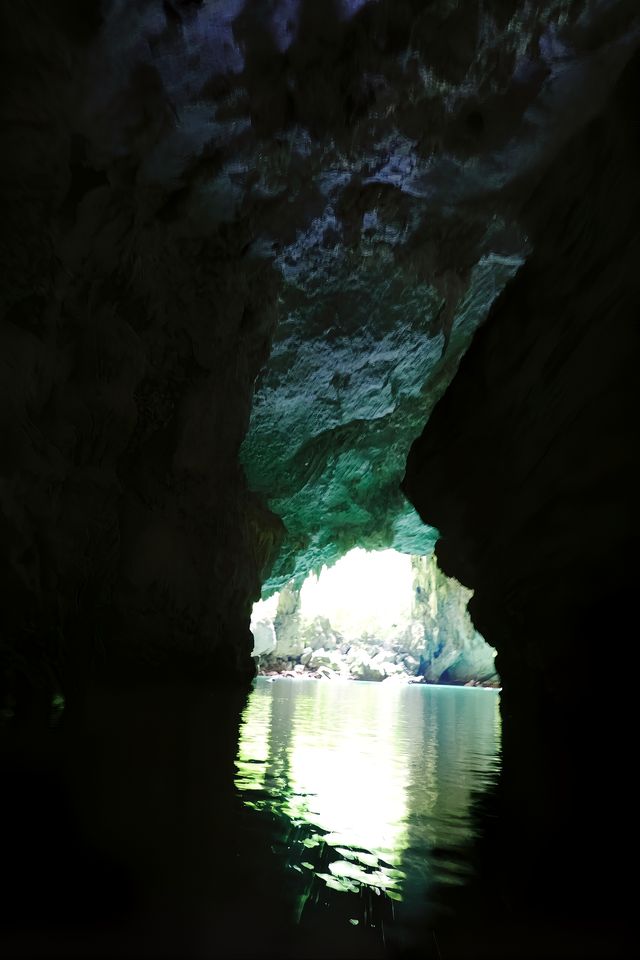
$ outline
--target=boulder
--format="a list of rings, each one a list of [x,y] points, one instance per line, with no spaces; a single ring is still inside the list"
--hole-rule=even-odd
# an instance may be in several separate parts
[[[253,657],[267,655],[275,651],[277,643],[273,622],[263,620],[256,623],[252,623],[251,629],[254,639],[254,645],[252,653]]]

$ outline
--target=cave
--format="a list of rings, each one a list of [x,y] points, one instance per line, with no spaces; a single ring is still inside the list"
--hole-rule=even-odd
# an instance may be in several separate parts
[[[640,21],[635,0],[64,0],[0,5],[2,104],[1,190],[0,748],[3,842],[1,947],[4,956],[625,957],[634,938],[633,750],[639,529],[638,500],[639,127]],[[279,591],[295,595],[309,575],[334,567],[354,548],[420,557],[467,592],[469,623],[493,650],[501,691],[456,690],[452,697],[499,697],[500,767],[490,788],[472,798],[474,878],[450,890],[445,910],[425,921],[427,893],[413,905],[422,940],[386,942],[378,926],[353,925],[338,891],[333,905],[340,924],[300,923],[298,881],[277,854],[293,842],[267,809],[248,809],[234,788],[238,748],[254,720],[253,604]]]

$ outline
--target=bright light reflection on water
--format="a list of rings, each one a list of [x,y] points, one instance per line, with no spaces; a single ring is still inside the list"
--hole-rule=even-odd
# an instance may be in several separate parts
[[[497,776],[500,739],[499,698],[494,690],[411,685],[280,679],[273,682],[258,677],[244,713],[239,742],[236,785],[248,806],[267,811],[289,822],[294,841],[287,845],[288,865],[301,872],[308,871],[331,889],[354,893],[368,889],[396,901],[420,899],[434,882],[461,883],[469,873],[462,852],[474,836],[470,810],[472,796],[485,789]]]

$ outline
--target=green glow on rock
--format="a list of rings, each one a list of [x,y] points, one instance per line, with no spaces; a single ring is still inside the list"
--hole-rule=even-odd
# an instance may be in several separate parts
[[[258,381],[249,428],[241,453],[250,488],[263,496],[272,511],[282,518],[287,531],[278,557],[263,587],[264,598],[293,578],[299,587],[309,573],[331,565],[356,545],[369,550],[392,548],[412,555],[430,555],[439,532],[424,525],[399,489],[411,443],[421,433],[434,406],[452,378],[462,356],[497,295],[520,266],[520,257],[483,256],[471,270],[468,285],[457,306],[447,341],[436,324],[443,298],[430,283],[421,282],[380,251],[368,258],[346,252],[328,266],[323,249],[318,250],[319,272],[287,275],[280,306],[281,317],[269,359]]]

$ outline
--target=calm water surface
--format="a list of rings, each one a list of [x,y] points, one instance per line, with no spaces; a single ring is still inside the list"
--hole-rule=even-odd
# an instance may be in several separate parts
[[[268,815],[281,826],[280,841],[273,849],[291,875],[297,874],[296,923],[303,924],[321,908],[341,912],[351,925],[397,932],[423,916],[440,888],[464,883],[472,871],[466,853],[474,837],[471,799],[495,782],[499,765],[500,727],[498,691],[483,689],[371,683],[258,678],[244,713],[239,742],[236,785],[245,805]]]

